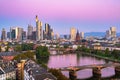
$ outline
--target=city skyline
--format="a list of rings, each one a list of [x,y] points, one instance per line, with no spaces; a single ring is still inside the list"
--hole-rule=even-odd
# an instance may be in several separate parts
[[[81,32],[106,32],[106,30],[110,27],[114,26],[117,28],[117,32],[120,32],[120,27],[119,29],[120,23],[120,13],[119,8],[120,10],[120,4],[119,6],[120,1],[118,0],[105,0],[107,1],[101,0],[79,0],[75,0],[67,1],[69,0],[63,1],[64,0],[59,1],[51,0],[53,1],[43,0],[29,0],[31,1],[25,0],[27,1],[21,0],[11,0],[9,3],[8,0],[1,0],[0,3],[0,27],[1,27],[0,31],[2,31],[2,28],[5,28],[8,32],[10,28],[10,27],[17,26],[24,28],[27,32],[27,28],[28,24],[30,24],[35,27],[36,26],[35,19],[35,15],[37,15],[39,16],[39,20],[43,22],[43,24],[48,23],[50,24],[53,29],[54,29],[55,33],[59,33],[68,34],[70,33],[70,29],[71,27],[75,27],[77,29]],[[42,26],[45,27],[45,25]]]

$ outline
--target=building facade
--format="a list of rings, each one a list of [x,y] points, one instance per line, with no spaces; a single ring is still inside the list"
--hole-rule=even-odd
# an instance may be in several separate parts
[[[116,38],[116,27],[110,27],[111,35],[112,38]]]
[[[83,40],[84,38],[84,32],[80,32],[80,36]]]
[[[32,25],[28,25],[28,28],[27,39],[30,39],[31,41],[32,37],[33,27]]]
[[[4,62],[0,63],[0,80],[16,80],[16,71],[14,62]]]
[[[77,31],[76,36],[76,42],[79,42],[80,40],[80,36],[79,31]]]
[[[108,39],[112,38],[116,38],[116,27],[110,27],[110,29],[106,31],[106,38]]]
[[[76,37],[76,30],[73,26],[70,30],[70,33],[71,41],[75,41]]]
[[[6,31],[3,27],[1,37],[2,42],[3,41],[7,40],[6,39]]]
[[[42,36],[43,38],[42,33],[42,23],[43,22],[39,21],[37,14],[36,17],[36,40],[38,41],[42,40]]]
[[[48,73],[46,69],[42,68],[41,66],[37,64],[33,61],[32,60],[28,60],[25,64],[24,73],[24,80],[57,80],[56,76],[55,78],[51,73]]]
[[[45,23],[45,30],[43,32],[43,39],[46,40],[44,39],[51,40],[52,40],[54,36],[54,34],[53,30],[49,24],[47,23]]]

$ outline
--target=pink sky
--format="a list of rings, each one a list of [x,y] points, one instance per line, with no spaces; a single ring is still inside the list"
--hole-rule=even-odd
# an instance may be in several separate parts
[[[50,21],[60,21],[71,22],[75,21],[77,22],[82,21],[86,22],[84,21],[90,22],[88,21],[97,22],[115,22],[115,23],[120,21],[120,0],[0,0],[0,17],[5,17],[12,18],[29,19],[33,19],[35,16],[37,14],[41,20]]]

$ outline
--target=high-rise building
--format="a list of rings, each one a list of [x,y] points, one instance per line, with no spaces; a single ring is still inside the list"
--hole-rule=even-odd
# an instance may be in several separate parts
[[[10,40],[11,33],[9,32],[7,32],[7,39]]]
[[[6,40],[6,32],[4,28],[2,29],[1,40],[4,40],[2,41]]]
[[[23,31],[22,34],[22,40],[26,40],[27,36],[26,38],[26,31]]]
[[[36,40],[36,31],[33,31],[32,34],[32,40]]]
[[[32,37],[33,27],[32,25],[28,25],[28,28],[27,39],[30,39],[31,41]]]
[[[80,32],[80,36],[83,40],[84,38],[84,32]]]
[[[10,28],[10,33],[11,35],[10,36],[11,40],[23,41],[22,40],[23,28],[17,27],[14,27]]]
[[[51,35],[51,39],[54,39],[54,32],[52,30]]]
[[[57,33],[55,36],[56,39],[58,40],[60,37],[61,36]]]
[[[106,31],[106,36],[107,40],[109,38],[116,38],[116,27],[110,27],[110,29]]]
[[[42,40],[42,36],[43,38],[42,33],[42,23],[43,22],[39,21],[37,14],[36,17],[36,40],[38,41]]]
[[[10,35],[11,40],[17,40],[18,36],[18,27],[14,27],[10,28],[11,37]]]
[[[19,28],[18,26],[18,35],[17,39],[18,41],[22,41],[23,39],[23,28]]]
[[[111,32],[112,31],[108,30],[106,32],[106,38],[111,38]]]
[[[43,32],[43,39],[51,40],[54,36],[53,28],[52,30],[51,27],[48,23],[45,23],[45,30]]]
[[[71,41],[75,41],[76,35],[76,30],[73,26],[70,30],[70,33]]]
[[[110,27],[111,32],[111,36],[112,38],[116,38],[116,27]]]

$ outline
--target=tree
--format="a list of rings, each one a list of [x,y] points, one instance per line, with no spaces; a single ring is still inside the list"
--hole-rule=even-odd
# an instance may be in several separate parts
[[[36,48],[36,56],[38,59],[42,57],[48,57],[50,54],[47,47],[45,46],[40,46]]]
[[[63,75],[60,70],[54,69],[49,69],[49,72],[53,74],[57,79],[58,80],[70,80],[65,76]]]
[[[107,48],[106,47],[105,54],[109,54],[109,49]]]
[[[69,48],[69,45],[64,45],[65,50],[67,48]]]
[[[0,47],[0,53],[2,50],[0,45]]]
[[[27,44],[25,43],[21,45],[22,51],[33,50],[33,48],[34,44],[31,43]]]
[[[15,50],[15,51],[20,52],[22,51],[21,45],[16,45]]]
[[[82,47],[78,46],[79,47],[75,50],[78,51],[89,52],[90,52],[90,49],[83,46]]]
[[[5,52],[9,52],[8,51],[10,47],[8,46],[7,45]]]
[[[120,51],[116,50],[113,50],[111,54],[112,54],[114,58],[118,59],[120,56]]]
[[[34,57],[35,53],[31,52],[28,51],[28,52],[23,53],[19,54],[14,57],[14,60],[18,60],[17,61],[21,59],[30,59],[34,60]]]

